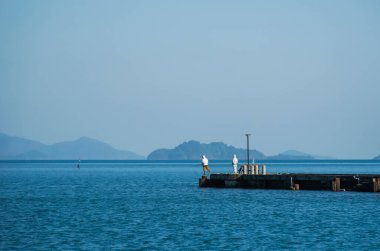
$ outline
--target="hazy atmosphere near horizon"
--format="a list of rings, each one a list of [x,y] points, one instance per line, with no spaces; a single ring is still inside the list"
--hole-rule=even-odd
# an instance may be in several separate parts
[[[185,141],[193,139],[203,142],[221,141],[237,147],[245,147],[244,133],[251,132],[253,147],[269,155],[291,149],[339,158],[372,158],[380,154],[380,1],[120,1],[25,1],[1,0],[0,8],[0,132],[36,140],[49,144],[86,136],[106,142],[117,148],[128,150],[145,155],[158,148],[171,148]]]

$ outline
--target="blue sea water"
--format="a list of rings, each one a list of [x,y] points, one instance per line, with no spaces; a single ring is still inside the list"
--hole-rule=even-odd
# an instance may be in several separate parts
[[[270,250],[284,249],[293,250],[380,250],[380,193],[308,191],[230,189],[198,188],[198,179],[202,173],[199,163],[192,161],[161,162],[141,161],[98,161],[81,163],[80,169],[76,168],[76,162],[68,161],[52,162],[10,162],[2,161],[0,165],[0,250]],[[288,162],[274,161],[267,163],[268,172],[337,173],[380,173],[380,161],[330,161],[296,161]],[[210,161],[212,172],[231,172],[229,161]]]

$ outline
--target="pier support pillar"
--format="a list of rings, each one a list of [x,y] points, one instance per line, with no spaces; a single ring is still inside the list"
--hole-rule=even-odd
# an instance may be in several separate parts
[[[256,164],[252,166],[254,166],[254,174],[259,174],[259,166],[260,165]]]
[[[261,173],[262,175],[266,175],[266,165],[262,165]]]
[[[340,178],[335,178],[332,182],[332,191],[339,192],[340,190]]]
[[[205,187],[205,185],[207,181],[207,176],[203,175],[199,180],[199,187]]]

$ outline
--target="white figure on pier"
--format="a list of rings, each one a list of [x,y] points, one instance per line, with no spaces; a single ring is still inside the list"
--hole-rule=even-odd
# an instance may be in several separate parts
[[[211,175],[211,171],[208,165],[208,160],[204,154],[202,157],[202,164],[203,168],[204,176],[206,176],[206,171],[208,171]]]
[[[237,173],[238,157],[237,159],[236,154],[234,154],[234,156],[232,160],[233,170],[234,174],[238,174]]]

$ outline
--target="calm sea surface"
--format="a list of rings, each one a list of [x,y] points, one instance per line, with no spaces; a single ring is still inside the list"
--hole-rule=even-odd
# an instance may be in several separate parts
[[[380,193],[371,193],[315,191],[260,190],[198,188],[198,179],[202,172],[198,162],[156,162],[142,161],[110,162],[102,161],[81,163],[80,169],[76,168],[76,162],[66,161],[62,162],[0,162],[0,250],[234,250],[274,250],[278,249],[301,250],[380,250]],[[380,173],[380,161],[329,161],[283,162],[268,162],[267,168],[269,172],[355,173]],[[231,172],[229,161],[209,162],[213,172]]]

